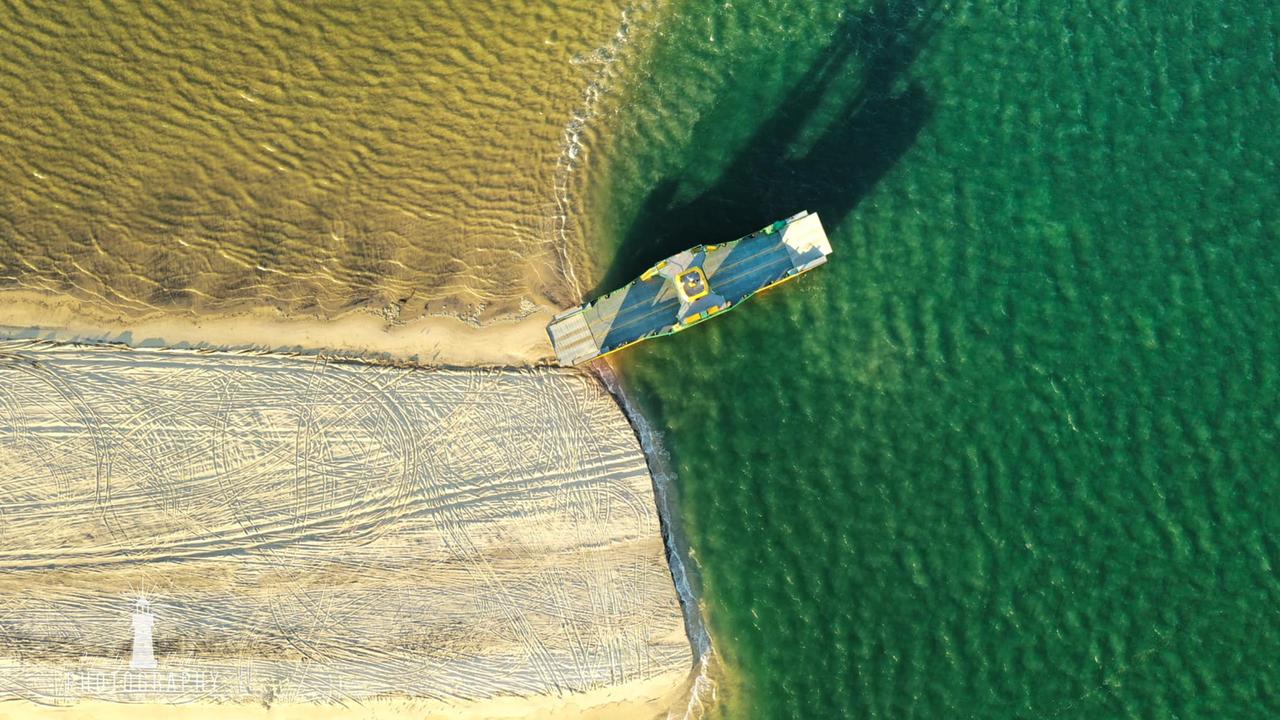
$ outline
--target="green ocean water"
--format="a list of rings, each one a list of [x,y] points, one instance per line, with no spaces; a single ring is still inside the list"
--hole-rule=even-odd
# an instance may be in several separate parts
[[[729,680],[714,716],[740,718],[1266,718],[1280,714],[1280,359],[1280,191],[1279,9],[1263,0],[1121,2],[961,1],[949,3],[680,0],[666,7],[658,30],[621,77],[596,143],[589,199],[601,231],[600,289],[623,282],[667,254],[696,243],[728,240],[806,207],[822,214],[836,250],[828,266],[752,300],[729,316],[622,353],[617,361],[671,454],[684,522],[700,573],[710,628]]]

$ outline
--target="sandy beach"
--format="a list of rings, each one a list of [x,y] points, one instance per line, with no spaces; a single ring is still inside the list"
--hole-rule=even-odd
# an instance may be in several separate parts
[[[100,716],[98,703],[147,703],[179,717],[198,717],[212,702],[254,718],[270,705],[273,717],[320,716],[655,717],[687,687],[693,658],[665,554],[648,469],[635,435],[606,389],[587,375],[549,369],[416,369],[274,355],[138,350],[12,342],[0,345],[0,488],[0,694],[5,712],[44,714],[39,705],[68,706],[73,717]]]
[[[133,720],[143,708],[148,716],[165,720],[219,720],[226,717],[241,720],[400,720],[407,718],[418,720],[651,720],[686,717],[688,705],[689,680],[686,672],[674,672],[649,679],[571,695],[553,696],[503,697],[475,701],[442,701],[378,699],[344,705],[330,704],[271,704],[194,703],[181,705],[137,705],[92,701],[87,701],[68,707],[7,704],[2,717],[18,720]]]
[[[40,2],[0,9],[14,40],[0,51],[0,100],[10,112],[0,139],[0,443],[0,717],[333,718],[682,718],[699,686],[644,453],[617,402],[594,376],[555,368],[545,328],[553,315],[576,302],[594,272],[588,215],[579,205],[594,118],[637,24],[656,4],[623,2],[358,4],[343,8],[297,3],[196,5],[165,0],[104,6]]]
[[[523,366],[538,364],[554,357],[545,329],[556,309],[529,305],[524,315],[470,322],[454,315],[425,315],[405,320],[393,311],[380,313],[357,308],[330,319],[291,316],[267,307],[248,308],[234,313],[197,313],[172,310],[135,317],[69,297],[34,291],[0,290],[0,338],[68,342],[115,343],[144,348],[165,347],[310,353],[325,352],[369,359],[403,361],[424,365]]]

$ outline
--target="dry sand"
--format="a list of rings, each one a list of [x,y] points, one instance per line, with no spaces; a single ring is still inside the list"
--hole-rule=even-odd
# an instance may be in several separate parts
[[[400,720],[407,717],[416,720],[654,720],[658,718],[685,717],[688,708],[693,708],[688,717],[699,717],[700,705],[687,703],[685,696],[689,694],[686,672],[661,675],[649,680],[628,683],[588,692],[562,696],[504,697],[472,702],[381,699],[349,704],[277,704],[265,705],[194,703],[181,705],[139,705],[88,701],[71,706],[9,705],[0,710],[0,717],[17,720],[135,720],[143,710],[146,717],[169,720],[220,720],[225,717],[243,720]]]
[[[579,374],[553,370],[424,370],[262,355],[112,349],[0,343],[0,673],[0,715],[45,715],[37,705],[70,706],[70,717],[108,717],[126,710],[112,703],[146,703],[166,716],[377,717],[659,717],[687,688],[692,656],[664,551],[648,470],[633,431],[601,384]],[[135,667],[142,647],[149,647],[156,667]],[[151,642],[140,641],[138,622],[151,627]]]

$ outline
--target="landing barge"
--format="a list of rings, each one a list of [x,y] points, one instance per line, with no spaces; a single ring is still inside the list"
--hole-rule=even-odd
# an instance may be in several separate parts
[[[725,311],[759,292],[825,263],[832,249],[818,216],[806,211],[771,224],[738,240],[718,245],[699,245],[659,262],[634,281],[606,295],[556,316],[546,329],[561,366],[578,365],[648,338],[675,333]]]

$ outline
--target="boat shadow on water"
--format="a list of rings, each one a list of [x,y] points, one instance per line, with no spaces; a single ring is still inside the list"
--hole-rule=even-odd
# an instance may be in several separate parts
[[[657,261],[695,244],[727,241],[805,208],[818,212],[829,231],[837,227],[908,150],[932,114],[933,105],[923,88],[906,73],[937,27],[941,15],[931,3],[880,1],[860,13],[848,12],[830,44],[792,84],[775,111],[759,123],[716,182],[687,200],[676,197],[687,179],[679,171],[658,183],[646,196],[625,232],[620,249],[600,284],[588,295],[593,298],[633,279]],[[693,130],[694,141],[712,141],[719,127],[739,119],[714,113]]]

